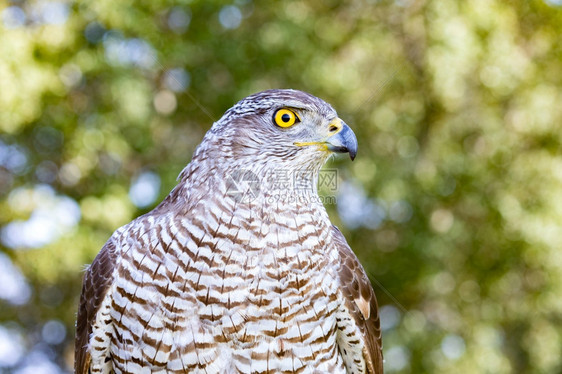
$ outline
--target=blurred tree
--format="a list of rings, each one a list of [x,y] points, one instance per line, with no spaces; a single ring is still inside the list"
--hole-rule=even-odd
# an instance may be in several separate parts
[[[261,89],[284,87],[302,89],[328,100],[357,133],[361,151],[353,164],[335,162],[341,173],[337,206],[327,206],[372,276],[382,309],[387,372],[444,373],[551,373],[562,372],[562,229],[562,158],[560,153],[562,113],[562,50],[561,45],[562,1],[483,1],[425,0],[326,2],[180,1],[96,1],[9,0],[0,5],[0,303],[0,371],[36,370],[48,373],[71,370],[74,319],[83,265],[90,262],[114,229],[153,207],[175,184],[175,179],[208,128],[238,99]]]

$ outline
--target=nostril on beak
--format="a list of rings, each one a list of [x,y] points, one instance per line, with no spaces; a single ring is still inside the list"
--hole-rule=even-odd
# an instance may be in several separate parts
[[[337,118],[335,118],[329,123],[328,132],[330,135],[330,136],[334,135],[340,131],[341,131],[344,125],[341,119]]]

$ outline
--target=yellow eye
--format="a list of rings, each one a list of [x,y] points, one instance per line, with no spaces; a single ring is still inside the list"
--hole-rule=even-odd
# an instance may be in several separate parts
[[[296,123],[300,122],[300,119],[296,113],[288,109],[280,109],[274,113],[274,121],[276,125],[286,128],[291,126],[295,124]]]

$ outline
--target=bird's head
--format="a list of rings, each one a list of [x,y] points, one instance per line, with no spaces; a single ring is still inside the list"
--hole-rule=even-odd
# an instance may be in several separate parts
[[[332,153],[349,153],[350,159],[354,159],[357,152],[357,139],[350,127],[338,117],[336,111],[326,102],[312,95],[301,91],[285,89],[277,89],[260,92],[247,97],[236,104],[213,126],[212,133],[221,139],[224,149],[234,160],[254,164],[266,164],[273,167],[284,167],[294,169],[310,168],[319,170]]]
[[[236,201],[241,201],[248,196],[254,197],[258,196],[269,197],[281,192],[286,195],[316,196],[320,169],[333,153],[348,153],[353,161],[357,151],[357,140],[352,130],[337,115],[336,111],[324,101],[305,92],[287,89],[277,89],[265,91],[248,96],[226,111],[222,118],[213,125],[194,154],[192,161],[182,172],[179,177],[185,187],[194,184],[207,186],[196,190],[202,196],[217,188],[231,192]],[[283,183],[288,177],[292,181],[288,184]]]

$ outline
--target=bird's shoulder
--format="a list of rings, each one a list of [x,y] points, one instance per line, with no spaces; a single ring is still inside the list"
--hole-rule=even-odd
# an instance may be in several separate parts
[[[89,364],[91,358],[87,349],[92,332],[95,319],[109,288],[110,288],[113,280],[113,274],[116,262],[117,250],[115,241],[112,237],[102,248],[90,266],[88,266],[83,276],[82,289],[77,315],[75,345],[75,373],[87,373]]]

